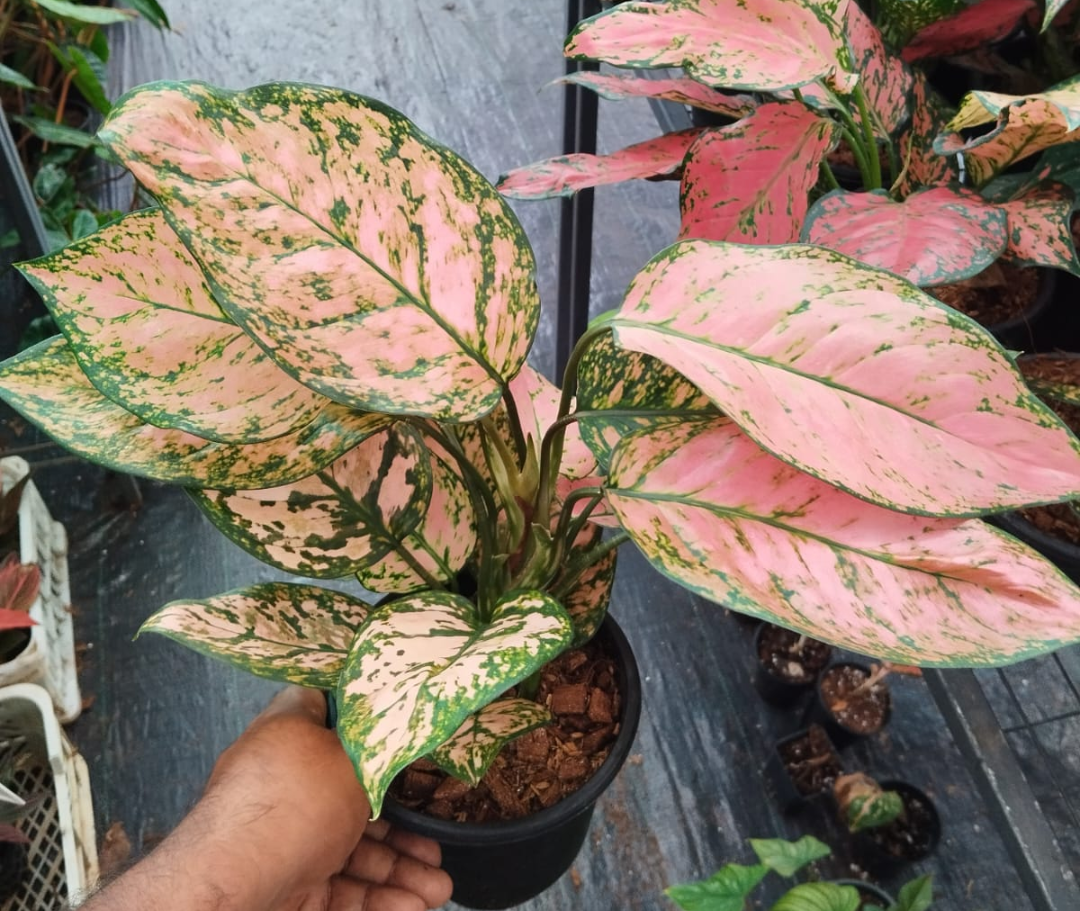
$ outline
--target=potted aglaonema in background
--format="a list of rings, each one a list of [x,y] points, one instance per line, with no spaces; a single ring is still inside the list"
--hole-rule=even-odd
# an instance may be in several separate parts
[[[1080,639],[1080,591],[1037,554],[974,516],[1078,496],[1080,444],[1025,387],[1007,354],[985,332],[902,279],[832,251],[803,244],[763,248],[688,239],[662,252],[635,278],[620,309],[596,321],[577,344],[558,390],[524,363],[539,321],[533,254],[510,208],[476,170],[383,104],[336,89],[279,83],[233,93],[198,83],[158,83],[127,94],[107,120],[100,139],[158,203],[23,268],[64,332],[0,365],[0,390],[7,401],[72,451],[111,467],[186,486],[213,522],[236,543],[279,569],[314,578],[354,578],[387,598],[375,604],[312,584],[266,584],[162,608],[144,626],[260,675],[334,691],[340,736],[377,815],[395,778],[419,759],[481,789],[504,744],[548,719],[533,698],[552,662],[594,642],[605,621],[617,547],[629,539],[667,577],[729,607],[880,659],[930,666],[1008,663]],[[462,840],[503,823],[461,823]],[[472,886],[453,868],[460,899]]]

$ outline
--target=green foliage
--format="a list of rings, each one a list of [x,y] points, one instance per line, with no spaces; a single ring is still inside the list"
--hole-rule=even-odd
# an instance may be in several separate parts
[[[814,837],[807,835],[794,842],[781,839],[750,839],[750,844],[762,864],[782,876],[790,877],[807,865],[814,861],[828,856],[832,852],[829,847]]]

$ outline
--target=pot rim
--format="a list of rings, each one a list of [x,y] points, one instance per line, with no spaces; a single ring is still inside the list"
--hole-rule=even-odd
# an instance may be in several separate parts
[[[591,812],[593,805],[610,785],[630,754],[640,719],[642,703],[642,694],[639,669],[628,639],[609,611],[598,633],[610,635],[621,673],[623,708],[620,729],[607,758],[580,789],[552,806],[520,819],[480,823],[464,823],[436,818],[404,807],[389,795],[384,799],[383,815],[392,823],[421,833],[437,841],[466,846],[479,846],[510,843],[535,837],[538,831],[559,825],[583,813]]]
[[[886,901],[889,905],[893,905],[897,902],[890,893],[880,886],[866,881],[857,879],[846,878],[827,880],[835,885],[850,886],[863,890],[878,899]]]

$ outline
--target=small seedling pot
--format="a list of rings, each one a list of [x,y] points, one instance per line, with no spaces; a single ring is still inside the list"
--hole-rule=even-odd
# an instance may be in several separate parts
[[[464,823],[442,820],[408,809],[387,795],[382,814],[395,826],[429,837],[442,845],[442,866],[454,882],[453,902],[474,909],[502,909],[521,904],[548,888],[570,868],[586,838],[596,801],[612,782],[630,753],[641,711],[641,686],[636,662],[626,638],[609,614],[596,637],[607,643],[615,659],[623,708],[619,733],[605,762],[580,789],[553,806],[519,820],[484,823]]]
[[[841,720],[827,704],[822,694],[822,683],[826,675],[835,668],[854,667],[868,675],[873,671],[869,666],[858,662],[835,662],[820,673],[814,687],[814,697],[810,705],[806,720],[808,724],[818,724],[822,726],[838,749],[842,749],[857,741],[876,734],[886,726],[891,716],[891,696],[886,688],[888,698],[883,719],[879,727],[873,730],[863,731],[852,728]]]
[[[887,892],[879,886],[857,879],[832,880],[835,885],[854,887],[859,893],[862,899],[878,905],[883,909],[888,909],[895,906],[896,900]]]
[[[776,707],[787,708],[792,706],[807,694],[815,686],[815,676],[811,674],[803,681],[797,681],[778,674],[764,662],[761,656],[763,638],[773,626],[767,623],[760,623],[756,629],[753,641],[754,672],[753,677],[753,685],[763,700]]]
[[[861,831],[852,835],[852,854],[859,866],[877,879],[887,879],[901,873],[906,866],[930,856],[937,849],[941,836],[941,826],[940,817],[932,800],[925,792],[906,782],[895,780],[882,780],[878,782],[884,791],[896,791],[904,803],[906,815],[915,812],[912,807],[918,805],[924,809],[918,811],[923,817],[920,843],[911,846],[906,852],[898,853],[890,848],[889,836],[896,831],[897,822],[880,827]]]
[[[824,729],[814,726],[796,732],[777,741],[770,753],[762,772],[775,795],[781,812],[787,815],[795,815],[816,804],[821,805],[831,791],[833,780],[843,771],[839,755]],[[786,749],[801,740],[809,738],[814,727],[817,732],[814,736],[823,744],[836,774],[827,778],[819,789],[810,791],[804,790],[793,776],[785,759]]]

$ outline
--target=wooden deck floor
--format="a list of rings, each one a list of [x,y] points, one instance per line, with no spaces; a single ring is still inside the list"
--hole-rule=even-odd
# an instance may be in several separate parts
[[[193,801],[214,759],[264,703],[274,688],[158,639],[131,640],[141,621],[161,603],[279,577],[214,532],[180,490],[144,483],[142,508],[129,509],[108,474],[47,447],[28,453],[47,501],[69,529],[78,640],[84,644],[82,684],[94,703],[71,731],[91,766],[99,832],[120,821],[139,852],[160,839]],[[366,0],[362,3],[171,0],[167,5],[178,33],[162,38],[147,28],[128,29],[118,46],[113,68],[119,88],[156,78],[196,78],[237,88],[276,78],[323,82],[378,96],[398,107],[493,178],[506,169],[557,152],[561,138],[560,94],[541,87],[562,73],[563,0]],[[749,684],[749,636],[722,610],[663,580],[633,550],[625,550],[613,608],[635,647],[644,678],[645,710],[632,761],[600,804],[576,873],[527,906],[534,911],[659,909],[671,907],[661,894],[665,885],[709,874],[726,860],[750,860],[746,838],[815,833],[841,845],[835,824],[825,815],[793,820],[780,818],[759,774],[771,740],[793,728],[798,720],[764,707]],[[936,873],[939,911],[1024,911],[1030,907],[972,783],[921,681],[902,678],[896,683],[893,722],[885,736],[851,754],[851,766],[881,773],[901,773],[936,796],[944,816],[944,841],[935,859],[916,869]],[[615,306],[631,275],[675,235],[674,186],[641,184],[599,192],[593,297],[597,311]],[[544,302],[553,305],[558,204],[538,203],[516,206],[536,248]],[[645,103],[603,108],[600,148],[607,151],[654,134],[654,123]],[[550,310],[533,356],[535,365],[549,372],[553,360]],[[39,438],[7,423],[2,443],[21,449]],[[847,873],[844,852],[839,850],[829,872]]]

